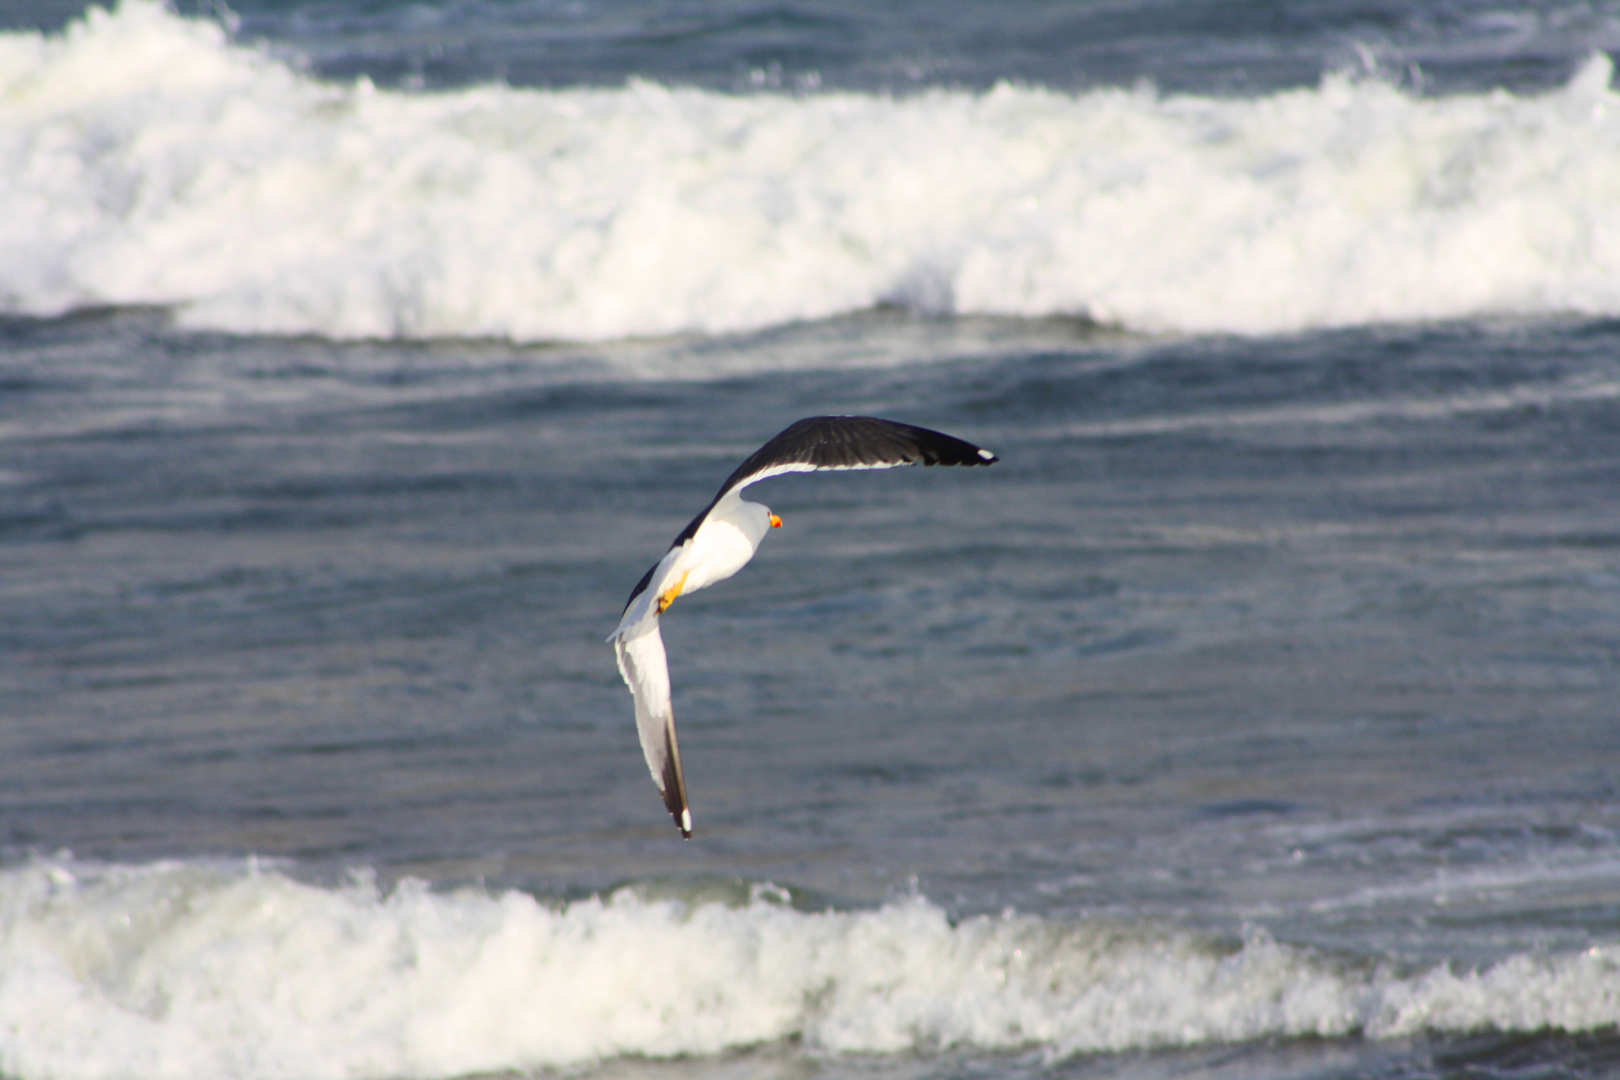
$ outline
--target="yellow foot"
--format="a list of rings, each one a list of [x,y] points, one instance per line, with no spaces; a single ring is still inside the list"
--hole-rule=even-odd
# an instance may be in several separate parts
[[[686,573],[683,573],[676,583],[663,593],[658,599],[656,607],[658,614],[662,615],[682,592],[685,583],[689,575],[690,571]]]

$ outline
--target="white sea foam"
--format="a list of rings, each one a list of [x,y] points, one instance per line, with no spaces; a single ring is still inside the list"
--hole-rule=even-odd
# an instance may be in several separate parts
[[[492,86],[446,92],[398,92],[318,81],[202,21],[179,18],[153,0],[126,0],[111,13],[96,11],[58,35],[0,34],[0,311],[46,315],[94,305],[170,304],[186,325],[235,331],[353,337],[479,336],[577,340],[749,329],[894,303],[924,311],[1024,316],[1077,315],[1148,331],[1265,333],[1379,321],[1561,312],[1620,315],[1620,111],[1608,58],[1594,55],[1561,91],[1526,98],[1504,92],[1421,99],[1375,79],[1328,75],[1318,87],[1242,101],[1105,89],[1076,95],[1008,85],[983,93],[937,90],[903,98],[849,93],[726,95],[636,82],[619,89],[526,90]]]
[[[765,889],[744,905],[649,899],[632,891],[553,906],[520,892],[436,892],[410,882],[385,893],[363,878],[339,888],[316,887],[255,864],[110,867],[42,858],[0,873],[0,1072],[23,1078],[436,1077],[581,1064],[618,1055],[702,1055],[795,1037],[825,1053],[1037,1048],[1051,1055],[1306,1035],[1397,1036],[1425,1030],[1591,1030],[1620,1021],[1620,947],[1563,955],[1515,955],[1477,973],[1438,966],[1403,974],[1387,964],[1349,964],[1255,935],[1240,946],[1222,946],[1186,932],[1102,923],[1061,923],[1011,914],[953,922],[925,899],[901,900],[874,911],[806,913],[773,901]]]

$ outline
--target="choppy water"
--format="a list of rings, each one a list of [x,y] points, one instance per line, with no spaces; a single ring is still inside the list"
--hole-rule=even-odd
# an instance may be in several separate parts
[[[76,7],[19,6],[0,39],[0,937],[0,1072],[15,1077],[441,1077],[519,1072],[600,1076],[1337,1077],[1612,1075],[1620,1066],[1620,489],[1620,201],[1606,7],[1283,9],[1250,18],[1192,5],[918,12],[821,7],[260,4],[216,19],[134,3],[75,24]],[[741,458],[791,419],[820,412],[877,413],[945,429],[998,451],[996,468],[778,478],[753,490],[787,521],[737,579],[678,603],[664,624],[698,836],[680,843],[646,773],[606,637],[632,584]]]

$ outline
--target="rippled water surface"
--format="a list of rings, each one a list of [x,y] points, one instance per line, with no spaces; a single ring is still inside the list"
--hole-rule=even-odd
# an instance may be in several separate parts
[[[81,974],[91,1011],[119,1008],[118,981],[172,998],[235,999],[266,1041],[194,1068],[253,1074],[504,1069],[639,1054],[749,1052],[726,1069],[1000,1073],[1227,1068],[1229,1050],[1092,1065],[1070,1054],[1229,1044],[1240,1074],[1386,1073],[1449,1058],[1508,1075],[1518,1054],[1576,1069],[1609,1060],[1620,867],[1614,784],[1616,337],[1607,323],[1464,325],[1253,340],[1128,339],[1069,324],[952,323],[886,313],[741,339],[521,349],[492,345],[354,345],[199,337],[138,313],[7,324],[4,839],[11,856],[11,993],[25,991],[18,958],[42,949]],[[817,411],[896,415],[972,437],[1002,454],[995,469],[785,477],[756,490],[787,522],[738,578],[677,604],[664,621],[698,837],[680,843],[646,775],[606,636],[634,580],[739,459],[790,418]],[[256,1006],[247,975],[214,973],[195,950],[250,949],[274,985],[396,979],[399,999],[378,1031],[440,1015],[424,969],[496,991],[513,1029],[424,1049],[321,1033],[345,1008],[300,1021]],[[561,1041],[529,1030],[572,970],[557,941],[593,942],[608,1009]],[[42,1031],[13,1036],[12,1067],[23,1075],[90,1066]],[[42,941],[108,934],[143,909],[167,929],[84,953]],[[207,1017],[174,1007],[143,1035],[155,1049]],[[334,936],[330,957],[306,971],[291,926]],[[512,935],[536,960],[486,970],[473,960]],[[1023,963],[1058,965],[1009,1003]],[[1314,1048],[1247,1048],[1302,1033],[1330,1039]],[[633,1024],[619,996],[665,1002]],[[681,936],[670,918],[697,918],[709,945]],[[633,883],[600,912],[583,896]],[[642,989],[650,947],[668,978]],[[276,1050],[291,1031],[309,1061]]]

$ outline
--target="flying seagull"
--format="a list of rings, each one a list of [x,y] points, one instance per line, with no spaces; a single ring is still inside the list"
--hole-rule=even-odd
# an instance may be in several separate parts
[[[640,743],[653,778],[684,839],[691,837],[692,823],[676,737],[665,649],[660,635],[659,618],[677,598],[729,578],[750,561],[767,532],[782,523],[766,506],[742,500],[741,491],[753,483],[786,473],[831,470],[883,469],[906,465],[990,465],[999,460],[994,453],[940,432],[874,417],[824,416],[803,419],[789,426],[749,457],[726,480],[713,500],[682,530],[664,556],[648,570],[631,593],[617,628],[611,636],[622,676],[632,692]]]

